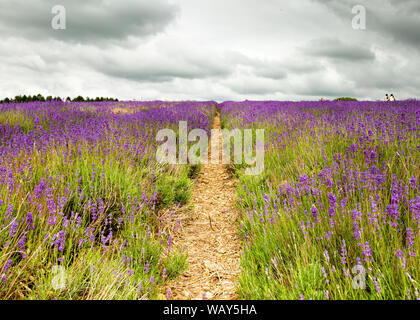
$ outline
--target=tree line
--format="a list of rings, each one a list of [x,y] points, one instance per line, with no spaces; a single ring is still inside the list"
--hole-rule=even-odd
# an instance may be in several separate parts
[[[44,97],[43,95],[39,94],[37,95],[32,95],[34,96],[28,95],[20,95],[16,96],[13,98],[6,98],[2,100],[0,100],[0,103],[19,103],[34,102],[38,101],[40,102],[57,101],[78,102],[93,102],[114,101],[118,101],[118,99],[114,98],[101,97],[91,98],[87,97],[85,100],[85,98],[81,96],[76,96],[78,97],[72,99],[68,97],[64,100],[60,97],[56,97],[50,96]]]

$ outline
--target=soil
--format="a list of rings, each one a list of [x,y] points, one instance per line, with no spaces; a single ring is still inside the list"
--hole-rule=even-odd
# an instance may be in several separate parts
[[[240,269],[240,240],[238,234],[238,212],[235,207],[236,188],[234,180],[226,165],[221,164],[203,164],[200,172],[194,183],[194,188],[190,202],[190,208],[186,206],[177,209],[175,215],[182,218],[180,228],[174,236],[174,245],[184,247],[188,255],[188,269],[165,288],[171,290],[171,299],[178,300],[197,300],[206,299],[233,300],[238,298],[236,291]],[[213,124],[213,129],[220,129],[220,115],[216,114]],[[221,138],[219,138],[219,150],[221,150]]]

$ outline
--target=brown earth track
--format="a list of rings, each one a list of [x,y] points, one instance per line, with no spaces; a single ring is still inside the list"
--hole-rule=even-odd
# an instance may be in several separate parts
[[[164,289],[171,291],[171,299],[178,300],[189,300],[210,299],[231,300],[238,299],[236,292],[240,270],[240,255],[241,249],[237,223],[239,214],[235,207],[235,200],[236,194],[235,183],[225,165],[221,164],[204,164],[197,178],[190,202],[194,205],[191,211],[187,207],[178,209],[176,215],[182,217],[180,230],[174,235],[174,244],[185,248],[188,254],[189,268],[174,281]],[[214,119],[213,128],[220,129],[220,116],[218,113]],[[221,147],[221,138],[219,138],[219,151]]]

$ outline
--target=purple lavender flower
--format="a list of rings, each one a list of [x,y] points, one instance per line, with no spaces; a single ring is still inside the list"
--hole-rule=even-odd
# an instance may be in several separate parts
[[[15,236],[18,228],[18,223],[16,217],[11,223],[9,229],[9,237],[12,238]]]
[[[415,257],[416,257],[416,253],[412,250],[415,243],[415,240],[413,230],[412,228],[407,228],[406,231],[406,237],[409,254],[410,256]]]
[[[315,205],[314,204],[311,208],[312,215],[316,223],[319,223],[319,218],[318,211]]]
[[[395,254],[400,262],[400,265],[399,263],[398,268],[405,268],[406,266],[406,261],[405,256],[402,250],[397,250],[395,253]]]
[[[31,212],[27,212],[26,217],[26,223],[28,224],[28,228],[29,230],[33,230],[34,229],[33,222],[33,217]]]

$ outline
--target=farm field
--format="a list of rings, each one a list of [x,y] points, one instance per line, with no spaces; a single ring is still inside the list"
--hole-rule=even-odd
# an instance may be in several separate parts
[[[161,128],[175,127],[181,119],[196,127],[208,130],[214,110],[213,103],[131,103],[120,104],[104,102],[95,104],[53,103],[5,104],[0,107],[1,188],[0,193],[0,256],[1,278],[0,299],[158,299],[160,286],[180,273],[186,266],[186,256],[177,248],[172,248],[170,235],[165,232],[167,225],[159,220],[158,210],[173,203],[182,204],[188,200],[191,189],[192,168],[185,165],[173,167],[156,165],[156,132]]]
[[[256,177],[247,177],[240,165],[235,168],[241,182],[238,188],[239,202],[244,213],[240,223],[244,251],[241,262],[242,269],[239,288],[240,297],[249,299],[419,299],[419,240],[420,204],[419,189],[420,141],[419,137],[420,105],[416,100],[397,103],[371,102],[274,102],[224,103],[221,108],[222,120],[226,126],[266,128],[265,173]]]
[[[408,100],[396,102],[280,102],[276,101],[214,102],[41,102],[0,104],[0,299],[315,299],[417,299],[420,279],[419,240],[420,212],[420,101]],[[257,176],[246,175],[246,163],[211,166],[191,164],[161,164],[156,159],[158,130],[166,129],[178,130],[180,121],[187,121],[189,129],[203,129],[209,136],[212,128],[239,129],[263,129],[265,133],[264,171]]]

